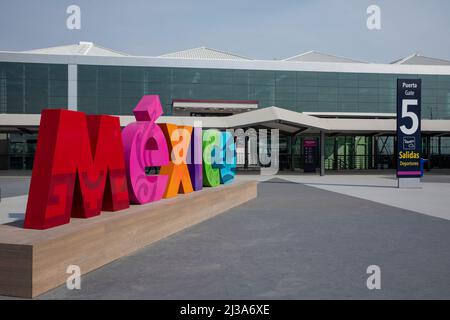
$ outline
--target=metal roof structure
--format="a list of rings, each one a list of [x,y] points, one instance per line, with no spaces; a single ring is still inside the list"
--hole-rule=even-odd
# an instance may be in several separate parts
[[[284,61],[301,62],[322,62],[343,63],[365,63],[363,62],[347,58],[326,54],[314,51],[309,51],[289,58],[284,59]]]
[[[203,59],[191,59],[160,57],[136,56],[98,56],[78,54],[55,54],[29,53],[5,51],[0,51],[0,61],[5,62],[36,63],[66,64],[73,65],[81,64],[88,65],[117,66],[160,67],[203,68],[249,70],[293,71],[331,72],[374,73],[397,74],[446,75],[450,75],[450,65],[412,65],[390,64],[364,63],[302,62],[294,63],[290,61],[276,60],[251,60]]]
[[[176,52],[164,54],[159,56],[160,57],[168,58],[191,59],[219,60],[253,60],[246,57],[231,53],[205,47],[200,47]]]
[[[209,62],[246,62],[259,64],[265,62],[277,65],[287,62],[302,62],[302,64],[292,64],[291,67],[283,67],[279,70],[291,69],[295,65],[300,65],[304,66],[308,64],[315,65],[313,69],[317,68],[317,65],[335,65],[332,69],[340,69],[339,65],[346,66],[354,65],[357,69],[361,66],[383,65],[386,66],[402,65],[406,66],[420,66],[441,67],[450,66],[450,60],[427,57],[416,53],[404,58],[385,64],[369,63],[349,58],[314,51],[310,51],[303,53],[281,60],[264,60],[254,59],[233,53],[206,47],[201,47],[163,54],[158,56],[145,56],[131,55],[118,51],[100,46],[91,42],[82,41],[77,44],[68,45],[23,51],[22,52],[0,51],[0,54],[30,54],[46,56],[59,56],[86,57],[125,58],[148,59],[167,59],[167,61],[180,61],[179,64],[185,64],[189,61]]]
[[[450,65],[450,61],[447,60],[434,58],[423,56],[417,53],[416,53],[402,59],[397,60],[391,63],[391,64],[412,65]]]
[[[74,55],[97,56],[106,56],[121,57],[128,56],[130,55],[120,52],[99,46],[91,42],[84,42],[82,41],[77,44],[61,46],[39,49],[24,51],[24,53],[43,54],[66,55]]]

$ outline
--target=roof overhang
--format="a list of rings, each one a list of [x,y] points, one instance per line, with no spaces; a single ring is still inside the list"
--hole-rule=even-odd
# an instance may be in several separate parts
[[[249,100],[237,101],[215,100],[194,100],[182,99],[178,99],[173,101],[172,106],[176,109],[210,109],[215,110],[213,109],[234,110],[243,110],[258,109],[258,101]]]
[[[379,113],[357,112],[302,112],[305,114],[321,118],[346,118],[369,119],[395,119],[396,117],[396,113]]]
[[[396,130],[396,119],[370,119],[364,118],[358,119],[320,118],[305,114],[275,107],[270,107],[222,117],[185,117],[163,116],[158,119],[157,123],[173,123],[178,125],[201,126],[205,128],[229,129],[234,128],[247,128],[251,127],[258,128],[278,129],[282,132],[289,134],[295,134],[301,132],[316,133],[322,131],[328,134],[352,134],[359,135],[386,134],[395,134]],[[36,114],[0,114],[0,132],[7,132],[14,131],[21,132],[24,130],[38,130],[40,119],[40,115]],[[421,125],[423,134],[428,135],[446,135],[450,134],[450,120],[422,120]],[[125,126],[135,121],[134,116],[120,116],[121,126]]]
[[[410,74],[433,75],[450,75],[450,66],[424,65],[414,65],[350,63],[314,62],[297,62],[273,60],[217,60],[195,59],[185,59],[158,57],[132,56],[122,56],[118,57],[108,56],[66,55],[14,52],[0,51],[0,61],[5,62],[34,63],[74,64],[87,65],[120,66],[161,67],[198,68],[233,69],[248,70],[298,71],[329,72],[383,73],[390,74]]]

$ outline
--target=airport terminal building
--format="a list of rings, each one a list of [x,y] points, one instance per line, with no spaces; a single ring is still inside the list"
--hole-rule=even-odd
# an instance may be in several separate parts
[[[319,170],[347,170],[392,169],[396,166],[395,154],[396,80],[400,78],[422,79],[422,115],[423,157],[429,159],[429,168],[450,168],[450,61],[426,57],[416,54],[388,64],[367,63],[311,51],[283,60],[257,60],[203,47],[153,57],[133,56],[98,46],[87,41],[79,44],[20,52],[0,52],[0,170],[28,170],[32,167],[41,110],[45,108],[67,108],[93,114],[120,115],[122,126],[133,121],[132,110],[144,94],[159,94],[166,115],[160,121],[191,125],[195,119],[201,118],[204,127],[223,129],[233,128],[280,129],[280,170],[285,171],[304,171],[306,162]],[[246,145],[243,150],[238,150],[239,168],[243,170],[257,170],[260,165],[249,153],[250,147]]]

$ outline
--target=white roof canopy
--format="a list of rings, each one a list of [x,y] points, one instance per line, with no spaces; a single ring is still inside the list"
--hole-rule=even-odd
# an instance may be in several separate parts
[[[250,60],[252,59],[235,54],[219,50],[209,48],[205,47],[200,47],[166,54],[160,55],[160,57],[169,58],[192,59],[220,60]]]
[[[329,134],[353,134],[357,135],[386,134],[395,134],[396,128],[396,119],[391,119],[349,118],[345,119],[333,118],[321,118],[276,107],[271,107],[223,117],[183,117],[163,116],[158,119],[157,123],[173,123],[179,125],[188,125],[193,126],[195,121],[201,121],[203,127],[208,128],[226,129],[231,128],[246,128],[250,127],[261,128],[261,127],[278,129],[287,134],[294,134],[302,132],[313,133],[324,131]],[[0,114],[0,132],[23,130],[35,130],[39,127],[40,115],[22,114]],[[422,133],[432,135],[450,135],[450,120],[422,120]],[[135,121],[134,116],[120,116],[121,124],[123,126]]]
[[[413,65],[450,65],[450,61],[442,59],[435,58],[423,56],[417,53],[414,54],[399,60],[392,62],[392,64]]]
[[[329,64],[343,64],[370,65],[369,63],[350,58],[314,51],[309,51],[287,58],[280,60],[262,60],[250,58],[242,55],[229,52],[225,50],[221,50],[205,47],[205,46],[173,52],[155,56],[132,55],[98,45],[91,42],[83,41],[76,44],[65,45],[24,51],[20,52],[2,51],[5,53],[19,53],[49,55],[78,56],[121,57],[158,58],[177,60],[224,61],[255,61],[288,62],[316,63]],[[425,56],[416,53],[409,56],[390,63],[390,65],[423,66],[450,66],[450,61],[448,60]]]
[[[68,55],[76,55],[99,56],[113,56],[118,57],[129,56],[127,54],[120,52],[107,48],[102,47],[91,42],[86,42],[82,41],[77,44],[61,46],[39,49],[24,51],[22,52],[26,53],[43,54]]]
[[[355,60],[347,58],[337,56],[314,51],[310,51],[288,58],[284,59],[284,61],[301,62],[321,62],[342,63],[362,63],[362,62]]]

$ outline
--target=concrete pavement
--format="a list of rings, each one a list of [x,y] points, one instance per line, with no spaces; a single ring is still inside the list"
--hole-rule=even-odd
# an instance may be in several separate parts
[[[172,236],[122,259],[116,261],[83,277],[81,290],[71,291],[62,286],[40,297],[42,299],[419,299],[448,299],[450,295],[450,258],[448,248],[450,241],[450,221],[421,214],[289,181],[276,179],[260,184],[258,198],[226,214],[221,215]],[[366,286],[367,275],[366,270],[369,265],[378,265],[381,269],[381,290],[369,290]]]
[[[396,189],[397,183],[394,174],[346,175],[327,175],[323,177],[316,175],[280,174],[275,177],[298,183],[302,183],[314,187],[380,203],[449,220],[450,216],[450,175],[438,175],[434,174],[426,175],[422,180],[422,189]],[[0,202],[0,224],[23,219],[25,210],[30,177],[0,177],[0,187],[4,196]],[[273,178],[273,176],[262,176],[249,174],[237,175],[237,180],[252,180],[265,181]]]

